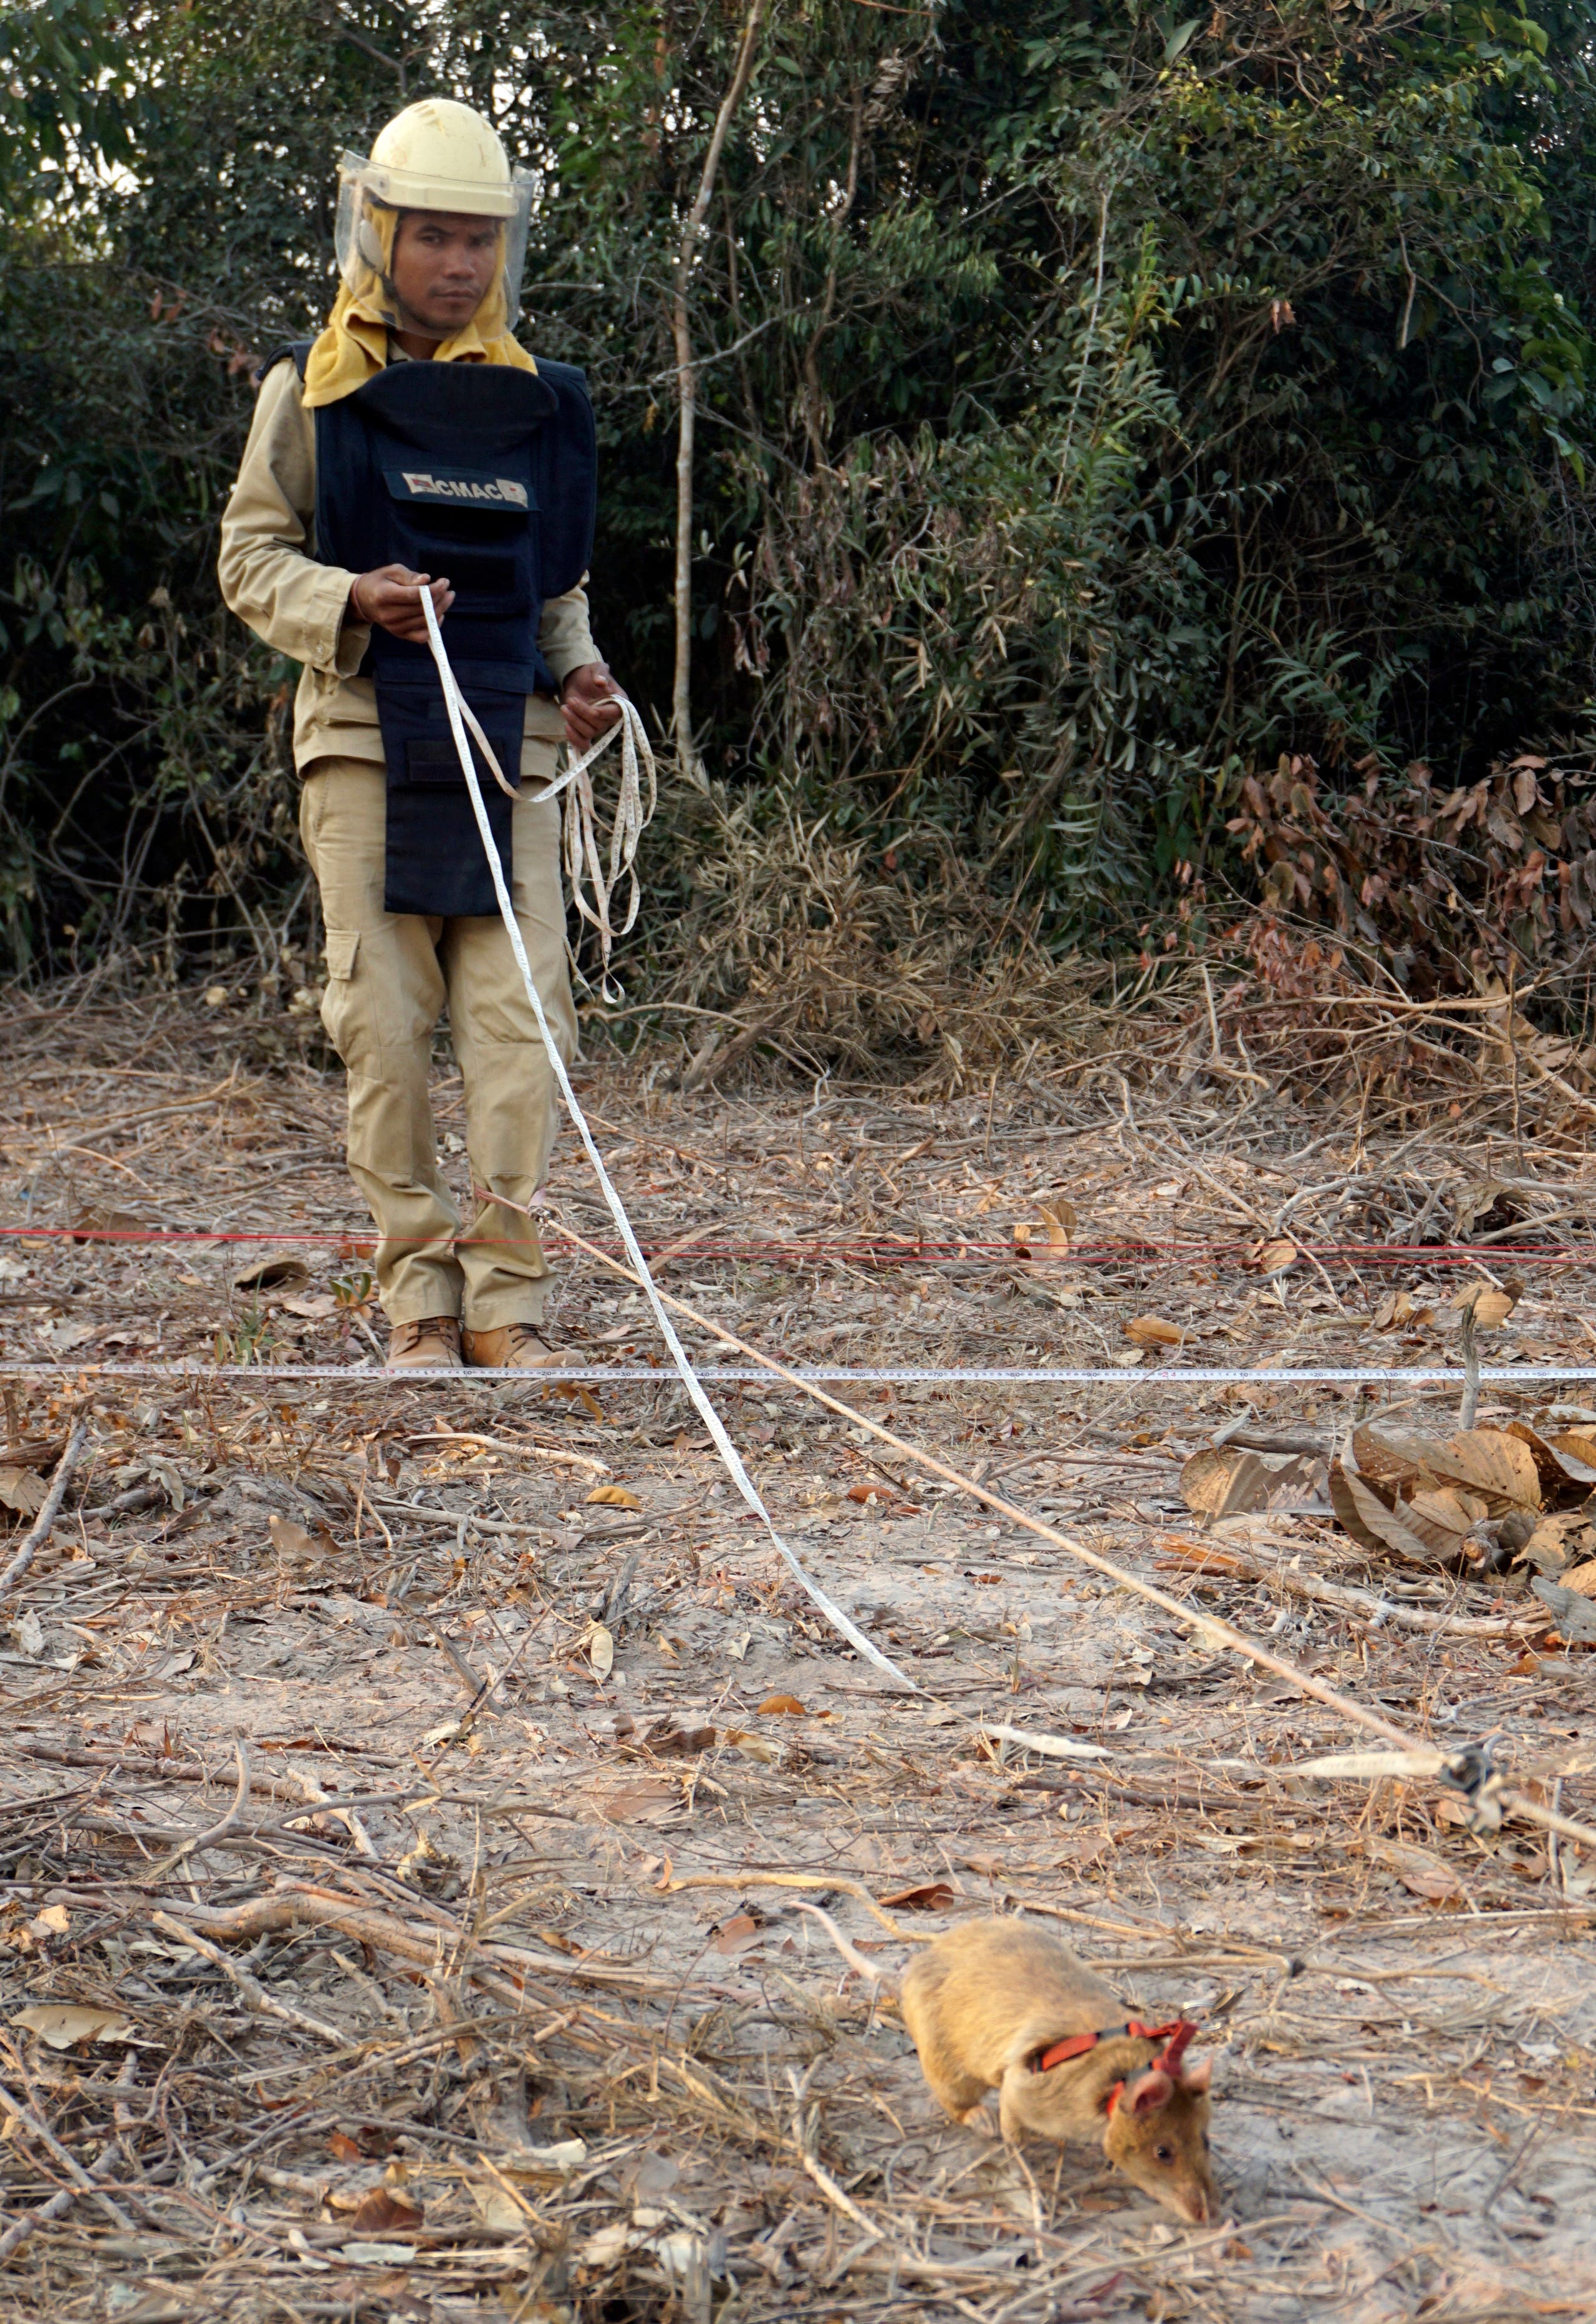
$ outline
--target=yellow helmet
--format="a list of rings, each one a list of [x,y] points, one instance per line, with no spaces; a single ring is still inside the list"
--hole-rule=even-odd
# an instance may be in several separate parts
[[[512,167],[492,123],[473,107],[452,98],[429,97],[407,106],[381,130],[368,156],[347,151],[340,158],[336,241],[339,272],[352,296],[386,312],[392,301],[387,278],[399,212],[426,210],[487,217],[502,222],[503,268],[478,325],[499,332],[512,326],[518,311],[531,200],[537,181],[530,172]]]
[[[507,217],[516,210],[517,197],[504,148],[490,123],[473,107],[450,98],[427,98],[406,107],[378,134],[364,169],[365,188],[374,198],[395,208],[413,208]]]

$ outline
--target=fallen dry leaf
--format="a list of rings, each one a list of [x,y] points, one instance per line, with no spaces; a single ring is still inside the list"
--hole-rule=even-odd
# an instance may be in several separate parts
[[[1433,1306],[1416,1307],[1410,1294],[1404,1289],[1388,1294],[1377,1308],[1370,1320],[1371,1328],[1380,1332],[1407,1328],[1419,1332],[1435,1321],[1435,1311]]]
[[[601,1623],[595,1623],[586,1640],[586,1647],[592,1667],[603,1677],[609,1676],[613,1667],[614,1642],[612,1633]]]
[[[472,2199],[483,2224],[491,2231],[510,2234],[524,2232],[528,2224],[527,2214],[505,2190],[495,2182],[484,2180],[472,2182]]]
[[[1186,1460],[1181,1471],[1180,1490],[1188,1508],[1214,1517],[1296,1507],[1324,1490],[1326,1480],[1326,1462],[1313,1456],[1269,1454],[1227,1446],[1202,1450]]]
[[[1390,1487],[1400,1492],[1448,1485],[1485,1497],[1494,1516],[1513,1508],[1539,1509],[1543,1499],[1539,1468],[1533,1450],[1522,1437],[1506,1430],[1482,1426],[1445,1438],[1398,1432],[1366,1423],[1353,1432],[1352,1449],[1358,1472],[1371,1484]]]
[[[683,1729],[677,1729],[669,1717],[654,1725],[641,1738],[642,1748],[657,1757],[694,1757],[715,1747],[717,1730],[712,1725]]]
[[[1463,1892],[1459,1876],[1441,1858],[1417,1847],[1371,1837],[1364,1843],[1370,1859],[1394,1872],[1402,1886],[1414,1895],[1427,1901],[1441,1902],[1462,1899]]]
[[[643,1780],[620,1788],[602,1802],[599,1812],[604,1821],[615,1823],[643,1820],[652,1821],[680,1804],[681,1795],[676,1785],[661,1780]]]
[[[1537,1575],[1531,1580],[1532,1592],[1554,1613],[1559,1636],[1571,1644],[1596,1644],[1596,1600],[1561,1583]]]
[[[343,2132],[336,2131],[328,2135],[328,2149],[336,2160],[354,2163],[364,2160],[364,2151],[356,2139]]]
[[[1588,1516],[1582,1510],[1559,1514],[1543,1514],[1537,1519],[1527,1540],[1513,1559],[1514,1564],[1533,1566],[1539,1572],[1572,1586],[1571,1578],[1564,1570],[1596,1548]]]
[[[722,1924],[712,1941],[714,1950],[723,1954],[730,1954],[741,1951],[760,1934],[763,1924],[760,1919],[749,1913],[741,1913]]]
[[[124,2013],[75,2004],[33,2005],[19,2013],[11,2022],[33,2034],[51,2049],[64,2050],[82,2043],[125,2041],[133,2038],[134,2027]]]
[[[420,2206],[383,2186],[366,2191],[355,2209],[346,2216],[346,2224],[355,2229],[381,2234],[418,2229],[424,2222],[424,2210]]]
[[[12,1626],[12,1636],[21,1652],[31,1658],[36,1658],[43,1653],[44,1635],[37,1612],[28,1607]]]
[[[879,1900],[883,1908],[913,1911],[938,1911],[952,1905],[957,1901],[956,1893],[950,1884],[939,1881],[909,1887]]]
[[[1589,1558],[1564,1572],[1557,1577],[1562,1586],[1580,1596],[1589,1599],[1596,1599],[1596,1557]]]
[[[48,1489],[42,1479],[33,1470],[16,1466],[0,1467],[0,1505],[23,1517],[32,1517],[42,1507]]]
[[[311,1281],[311,1268],[303,1259],[292,1254],[278,1254],[254,1261],[238,1271],[231,1279],[235,1291],[299,1290]]]
[[[601,1484],[591,1490],[586,1498],[586,1503],[617,1508],[638,1512],[643,1506],[641,1499],[623,1487],[613,1484]]]
[[[741,1730],[728,1728],[725,1734],[726,1742],[743,1755],[765,1765],[779,1764],[782,1757],[782,1748],[767,1738]]]
[[[1523,1285],[1510,1279],[1499,1287],[1490,1285],[1476,1293],[1467,1292],[1451,1303],[1455,1309],[1461,1309],[1471,1302],[1476,1329],[1489,1330],[1498,1328],[1511,1314],[1522,1293]]]
[[[331,1314],[337,1310],[337,1303],[331,1294],[319,1294],[305,1296],[284,1297],[280,1304],[286,1314],[303,1319],[322,1319]]]
[[[1329,1487],[1333,1510],[1345,1531],[1363,1547],[1376,1553],[1388,1551],[1407,1562],[1426,1567],[1441,1562],[1427,1542],[1405,1524],[1392,1500],[1385,1499],[1368,1480],[1336,1460],[1330,1464]]]
[[[1298,1246],[1288,1237],[1268,1239],[1252,1246],[1249,1250],[1244,1263],[1248,1270],[1265,1275],[1276,1275],[1287,1271],[1301,1255]]]
[[[1163,1318],[1151,1314],[1136,1317],[1123,1326],[1124,1336],[1138,1347],[1179,1347],[1188,1335],[1181,1327]]]
[[[807,1716],[805,1707],[798,1699],[788,1692],[770,1695],[758,1706],[761,1715],[777,1715]]]
[[[317,1548],[316,1539],[300,1525],[274,1512],[268,1517],[268,1530],[273,1545],[281,1554],[303,1558]]]

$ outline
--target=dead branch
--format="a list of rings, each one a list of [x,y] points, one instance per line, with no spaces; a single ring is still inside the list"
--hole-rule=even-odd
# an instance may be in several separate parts
[[[10,1593],[24,1576],[39,1549],[47,1542],[59,1515],[75,1468],[88,1436],[88,1423],[80,1421],[74,1425],[53,1477],[47,1497],[26,1536],[0,1575],[0,1599]]]

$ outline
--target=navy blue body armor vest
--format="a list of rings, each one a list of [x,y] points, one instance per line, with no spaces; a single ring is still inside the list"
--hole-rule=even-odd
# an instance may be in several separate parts
[[[392,562],[450,581],[456,595],[443,630],[454,673],[511,782],[518,779],[527,695],[557,687],[537,645],[543,602],[578,585],[590,561],[596,502],[595,425],[583,373],[572,366],[541,362],[536,374],[502,365],[413,361],[388,366],[354,393],[315,410],[318,560],[361,574]],[[494,915],[498,907],[429,649],[375,628],[359,673],[374,679],[388,777],[384,908],[392,912],[447,917]],[[511,867],[512,805],[476,752],[484,799],[507,877]],[[302,379],[311,341],[291,347]]]

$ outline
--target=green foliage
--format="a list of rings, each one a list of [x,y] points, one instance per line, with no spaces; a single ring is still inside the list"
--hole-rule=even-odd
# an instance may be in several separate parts
[[[1590,0],[1246,0],[1198,14],[1116,0],[934,0],[909,11],[794,0],[770,22],[692,263],[690,311],[699,398],[694,699],[716,784],[774,829],[790,813],[925,864],[953,852],[1058,941],[1143,908],[1183,866],[1236,860],[1224,829],[1249,772],[1296,751],[1344,785],[1425,759],[1448,782],[1472,781],[1507,744],[1582,722],[1592,687],[1588,475],[1596,134]],[[599,635],[640,701],[669,705],[675,411],[669,305],[680,235],[741,32],[741,14],[617,0],[528,16],[490,0],[431,12],[390,0],[251,0],[118,18],[95,0],[55,0],[6,20],[0,45],[38,62],[0,102],[26,189],[0,228],[0,922],[17,957],[148,935],[244,928],[268,971],[294,865],[281,715],[291,677],[220,614],[211,577],[216,523],[248,417],[247,357],[320,320],[329,292],[331,162],[411,96],[442,88],[483,102],[544,182],[529,261],[530,344],[588,366],[601,412],[606,495],[593,586]],[[691,849],[652,877],[687,896]]]

